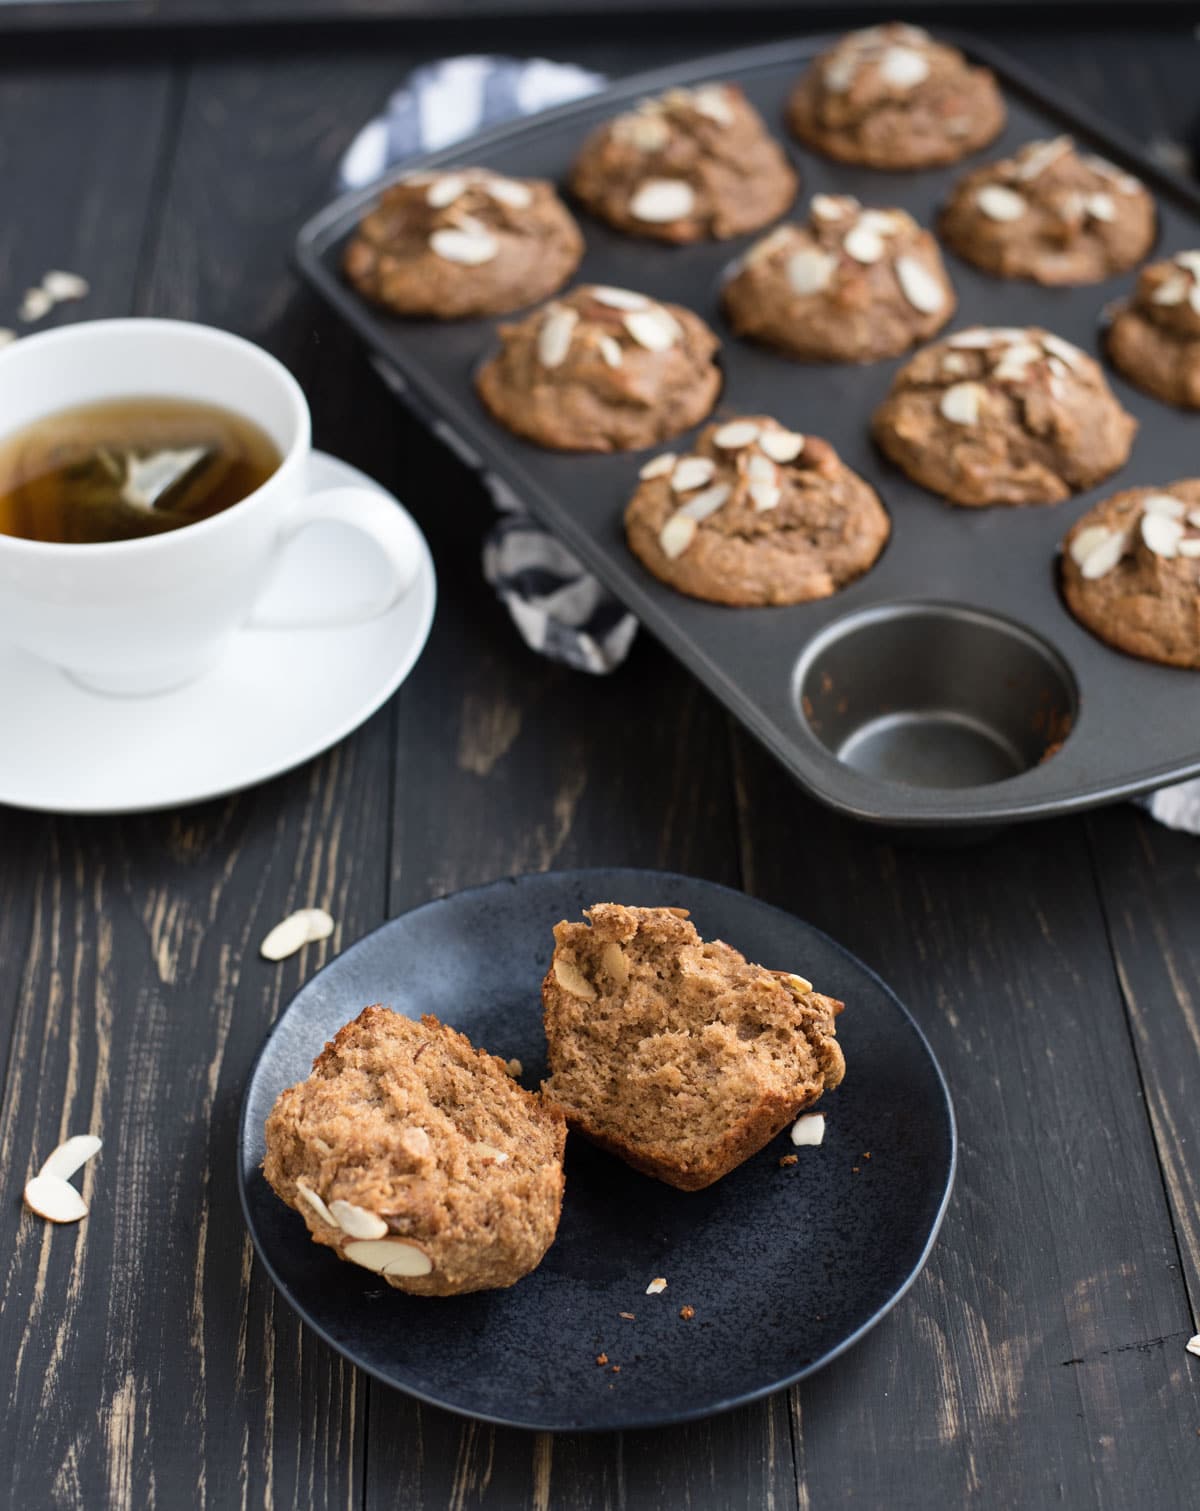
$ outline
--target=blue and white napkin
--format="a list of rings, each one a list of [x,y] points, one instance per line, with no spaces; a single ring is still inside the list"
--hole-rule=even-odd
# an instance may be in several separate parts
[[[604,76],[548,60],[462,55],[417,69],[389,99],[382,115],[363,126],[339,165],[339,184],[344,189],[366,187],[408,157],[443,148],[487,126],[581,98],[604,87]],[[536,524],[501,480],[485,472],[483,477],[502,516],[487,536],[483,556],[484,577],[503,601],[519,633],[532,650],[575,668],[598,674],[612,672],[625,658],[636,634],[637,622],[553,536]],[[1162,789],[1139,801],[1155,819],[1169,827],[1200,834],[1200,784],[1199,780]]]

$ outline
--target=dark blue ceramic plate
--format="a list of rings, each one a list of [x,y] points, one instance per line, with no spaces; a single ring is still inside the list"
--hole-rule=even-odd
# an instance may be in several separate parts
[[[822,933],[788,914],[713,883],[649,870],[590,870],[512,878],[432,902],[394,920],[349,949],[304,986],[268,1037],[246,1089],[240,1135],[239,1179],[246,1218],[257,1252],[284,1298],[322,1338],[373,1376],[424,1400],[472,1417],[540,1430],[615,1429],[680,1422],[727,1409],[801,1379],[857,1341],[905,1293],[927,1257],[946,1207],[955,1165],[955,1126],[947,1088],[923,1034],[880,979]],[[721,937],[764,965],[801,972],[847,1005],[837,1028],[849,1068],[843,1085],[822,1101],[828,1128],[821,1147],[799,1149],[797,1165],[780,1169],[779,1156],[792,1151],[787,1134],[707,1191],[685,1194],[642,1176],[573,1135],[568,1141],[566,1194],[558,1237],[539,1269],[512,1289],[449,1299],[408,1298],[308,1241],[302,1220],[275,1198],[260,1174],[263,1122],[279,1090],[303,1078],[326,1040],[365,1004],[381,1001],[407,1014],[433,1013],[494,1053],[523,1061],[525,1086],[536,1087],[545,1069],[539,986],[551,955],[553,924],[598,900],[687,907],[702,935]],[[644,1294],[657,1275],[669,1280],[664,1294]],[[621,1370],[596,1366],[600,1352]]]

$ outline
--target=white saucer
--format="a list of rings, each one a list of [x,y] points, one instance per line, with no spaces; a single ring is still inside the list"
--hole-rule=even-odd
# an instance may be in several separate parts
[[[437,584],[432,560],[424,541],[418,579],[392,611],[369,623],[336,628],[241,631],[219,667],[183,689],[149,698],[112,698],[86,691],[63,673],[15,649],[0,647],[0,803],[37,810],[85,814],[134,812],[173,807],[226,794],[262,782],[317,755],[353,731],[395,691],[418,660],[432,624]],[[384,570],[370,545],[349,530],[319,524],[303,532],[290,548],[262,606],[275,615],[297,618],[306,604],[335,605],[352,580],[356,597],[372,590],[371,577]],[[354,484],[379,487],[357,469],[319,451],[309,459],[311,489]]]

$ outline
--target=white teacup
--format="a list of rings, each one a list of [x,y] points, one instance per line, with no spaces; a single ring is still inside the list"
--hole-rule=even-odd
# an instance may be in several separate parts
[[[306,462],[311,446],[311,416],[299,384],[277,360],[246,340],[212,327],[160,319],[113,319],[68,326],[20,340],[0,352],[0,435],[62,410],[117,398],[175,397],[226,407],[257,423],[275,441],[283,460],[272,476],[244,500],[209,518],[171,531],[118,542],[79,544],[46,543],[0,534],[0,637],[56,665],[96,692],[148,695],[190,682],[217,662],[238,628],[258,625],[254,610],[289,540],[310,523],[332,520],[367,534],[387,563],[387,591],[331,617],[320,604],[294,627],[262,622],[264,630],[359,622],[385,613],[412,584],[420,562],[420,539],[408,518],[377,492],[351,486],[306,495]],[[339,584],[337,601],[346,602],[346,589]]]

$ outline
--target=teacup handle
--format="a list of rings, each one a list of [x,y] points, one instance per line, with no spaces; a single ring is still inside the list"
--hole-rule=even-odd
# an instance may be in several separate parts
[[[279,537],[279,549],[285,549],[308,525],[333,522],[358,530],[375,544],[388,567],[391,579],[386,592],[348,612],[322,619],[306,615],[302,618],[269,617],[254,611],[247,627],[273,629],[324,628],[365,623],[387,613],[404,595],[417,577],[422,554],[421,536],[410,519],[391,499],[372,489],[355,486],[343,486],[320,491],[298,502]]]

